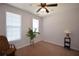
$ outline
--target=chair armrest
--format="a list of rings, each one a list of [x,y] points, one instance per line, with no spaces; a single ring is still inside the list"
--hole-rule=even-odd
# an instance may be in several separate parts
[[[15,48],[15,45],[13,44],[9,44],[10,49],[11,48]]]

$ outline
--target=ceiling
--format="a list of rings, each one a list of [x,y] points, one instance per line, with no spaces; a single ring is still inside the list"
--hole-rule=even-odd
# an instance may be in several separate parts
[[[77,3],[58,3],[58,6],[56,7],[47,7],[47,8],[49,11],[49,13],[47,13],[43,11],[37,12],[39,13],[35,12],[41,7],[36,5],[39,5],[41,3],[7,3],[10,5],[21,9],[27,11],[31,13],[39,16],[42,17],[53,14],[56,12],[60,12],[64,10],[67,10],[68,8],[79,7],[79,4]],[[49,4],[51,3],[46,3]]]

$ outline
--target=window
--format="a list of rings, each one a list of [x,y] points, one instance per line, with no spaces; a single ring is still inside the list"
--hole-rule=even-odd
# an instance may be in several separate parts
[[[35,19],[33,19],[33,30],[34,32],[36,28],[36,32],[39,32],[39,20]]]
[[[6,32],[8,33],[6,33],[8,40],[9,41],[20,40],[21,38],[21,15],[15,14],[10,12],[6,12]]]

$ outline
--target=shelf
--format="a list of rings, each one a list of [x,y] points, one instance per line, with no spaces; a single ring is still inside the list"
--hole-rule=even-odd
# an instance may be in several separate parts
[[[70,45],[70,42],[66,41],[63,43],[69,43]]]
[[[66,48],[70,49],[71,39],[70,37],[65,37],[64,40],[64,48]]]

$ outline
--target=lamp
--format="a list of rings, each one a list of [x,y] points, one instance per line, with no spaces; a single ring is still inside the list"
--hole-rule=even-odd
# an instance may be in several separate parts
[[[64,33],[65,33],[68,38],[70,33],[71,34],[72,33],[68,30],[65,30]]]

